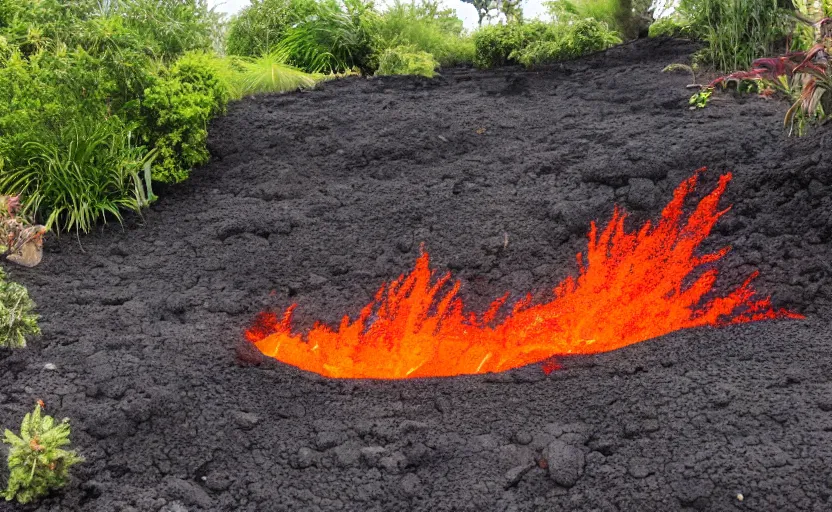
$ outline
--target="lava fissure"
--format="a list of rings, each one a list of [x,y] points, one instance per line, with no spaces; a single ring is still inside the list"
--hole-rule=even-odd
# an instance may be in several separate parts
[[[728,294],[704,301],[704,297],[713,292],[719,271],[712,267],[728,253],[728,248],[704,255],[694,254],[718,221],[729,209],[718,210],[719,201],[731,179],[731,173],[720,176],[718,185],[686,216],[684,206],[704,168],[679,185],[657,223],[646,222],[638,231],[628,232],[625,228],[626,213],[617,207],[603,230],[591,222],[586,253],[577,254],[578,274],[555,286],[553,299],[534,302],[530,294],[515,304],[505,319],[495,321],[509,294],[496,299],[483,314],[465,313],[458,280],[452,282],[449,272],[439,277],[430,269],[428,253],[422,251],[412,271],[379,288],[372,302],[365,306],[354,321],[345,316],[336,330],[318,322],[304,335],[292,332],[291,320],[296,304],[288,307],[281,318],[273,313],[261,313],[245,335],[264,354],[294,366],[329,377],[397,379],[497,372],[542,361],[547,372],[554,368],[553,356],[605,352],[690,327],[715,326],[778,318],[802,318],[797,313],[773,309],[769,298],[755,299],[752,285],[756,272]]]

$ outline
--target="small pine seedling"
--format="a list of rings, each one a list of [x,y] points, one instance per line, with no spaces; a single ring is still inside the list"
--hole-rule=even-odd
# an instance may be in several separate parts
[[[42,405],[39,401],[33,413],[27,413],[23,420],[19,437],[9,430],[5,431],[4,443],[10,445],[8,460],[10,474],[7,488],[2,494],[7,501],[16,500],[20,503],[25,504],[45,495],[51,491],[65,486],[68,481],[70,467],[84,460],[74,451],[61,449],[70,443],[70,427],[68,417],[58,423],[52,416],[42,414]]]
[[[29,296],[25,286],[6,280],[2,268],[0,268],[0,348],[23,348],[26,343],[26,336],[41,333],[37,323],[38,316],[32,312],[35,305]]]

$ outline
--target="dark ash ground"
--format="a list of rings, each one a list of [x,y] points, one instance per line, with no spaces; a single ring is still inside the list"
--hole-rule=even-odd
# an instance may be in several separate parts
[[[832,506],[832,314],[832,164],[832,131],[824,126],[801,140],[789,139],[780,127],[785,103],[720,95],[707,110],[688,111],[688,76],[660,74],[664,65],[685,60],[694,48],[681,42],[640,42],[546,71],[455,72],[433,81],[408,78],[352,79],[326,84],[319,91],[244,100],[211,127],[213,163],[195,172],[191,182],[163,191],[164,198],[139,221],[82,238],[83,250],[71,235],[51,244],[43,265],[33,270],[9,268],[12,277],[28,285],[42,315],[43,337],[24,350],[0,355],[0,425],[17,428],[24,413],[41,397],[53,415],[72,417],[74,444],[86,458],[67,491],[30,508],[0,505],[0,510],[99,511],[514,511],[829,510]],[[617,201],[641,220],[657,215],[677,184],[699,166],[711,166],[706,185],[727,169],[736,174],[724,201],[735,207],[720,223],[712,245],[732,244],[724,282],[736,284],[756,267],[762,271],[757,288],[808,319],[681,332],[607,354],[563,360],[564,369],[547,376],[536,366],[500,375],[406,382],[330,381],[245,353],[241,333],[258,310],[299,302],[300,325],[357,313],[381,282],[409,270],[423,241],[437,268],[454,270],[471,305],[479,307],[503,293],[545,289],[575,270],[574,254],[583,248],[589,220],[607,217]]]

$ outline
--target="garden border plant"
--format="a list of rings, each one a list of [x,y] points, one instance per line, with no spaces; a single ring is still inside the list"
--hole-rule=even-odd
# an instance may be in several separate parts
[[[42,414],[44,404],[39,400],[33,412],[26,414],[22,422],[19,436],[10,430],[5,430],[4,443],[10,446],[8,457],[8,464],[10,473],[7,488],[2,494],[8,502],[14,500],[22,504],[29,503],[65,486],[69,480],[69,471],[71,467],[84,460],[75,451],[62,448],[70,444],[71,430],[68,417],[58,423],[52,416]]]

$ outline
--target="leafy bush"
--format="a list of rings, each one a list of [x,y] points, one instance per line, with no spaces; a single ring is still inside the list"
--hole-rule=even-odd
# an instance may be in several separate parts
[[[653,38],[662,37],[689,38],[691,34],[691,30],[689,25],[685,20],[678,16],[666,16],[655,21],[650,25],[648,33],[649,37]]]
[[[191,149],[189,134],[175,134],[185,139],[184,145],[173,144],[163,137],[152,113],[159,103],[159,97],[152,98],[148,109],[142,107],[145,91],[170,78],[167,64],[187,49],[209,50],[216,42],[218,17],[207,6],[206,0],[114,0],[102,3],[96,0],[0,0],[0,168],[0,194],[23,195],[25,209],[42,217],[47,225],[62,230],[88,231],[97,220],[120,219],[120,209],[139,209],[152,199],[148,167],[156,153],[147,143],[161,140],[169,170],[173,161],[194,160],[192,152],[183,156],[172,152]],[[188,57],[175,69],[175,80],[211,90],[212,101],[209,111],[216,114],[229,93],[218,93],[219,88],[205,83],[206,77],[193,78],[194,70],[189,70]]]
[[[501,25],[483,28],[474,35],[477,46],[477,66],[487,67],[512,63],[519,63],[529,67],[578,57],[596,51],[602,50],[621,41],[619,37],[607,27],[605,23],[592,19],[585,19],[572,22],[546,24],[541,22],[535,22],[519,25]]]
[[[803,133],[805,121],[823,120],[832,113],[832,66],[827,59],[815,59],[821,54],[828,54],[829,49],[825,43],[819,43],[807,52],[803,61],[792,70],[792,75],[798,77],[798,83],[802,84],[802,89],[799,96],[787,113],[783,122],[793,130],[796,126],[798,135]]]
[[[544,3],[551,14],[557,21],[563,22],[572,20],[591,19],[604,23],[612,30],[626,39],[634,39],[651,24],[653,20],[652,16],[653,0],[552,0]]]
[[[439,4],[430,0],[423,0],[419,3],[404,3],[398,0],[381,15],[377,29],[378,49],[380,54],[391,48],[407,46],[418,51],[430,53],[441,66],[453,66],[461,64],[472,64],[474,55],[474,47],[472,39],[464,34],[462,21],[458,18],[453,10],[440,8]]]
[[[604,23],[587,18],[565,28],[559,38],[553,41],[536,41],[512,55],[520,63],[527,67],[556,62],[577,57],[605,49],[612,45],[622,42],[617,35],[609,30]]]
[[[202,53],[188,53],[167,70],[163,71],[145,91],[142,106],[144,122],[143,140],[159,152],[153,170],[153,179],[162,182],[174,183],[183,181],[188,177],[191,168],[206,163],[210,157],[206,146],[208,121],[214,116],[224,111],[231,92],[218,71],[219,65],[215,57]]]
[[[679,10],[682,16],[689,21],[692,36],[705,40],[707,46],[696,55],[698,60],[721,71],[728,71],[747,68],[754,59],[777,53],[777,48],[783,47],[791,22],[779,5],[778,0],[681,0]]]
[[[422,51],[417,50],[412,47],[402,46],[386,50],[379,59],[379,65],[376,75],[420,75],[430,78],[435,75],[435,71],[439,64],[435,59],[432,54]]]
[[[475,49],[474,65],[481,68],[489,68],[518,63],[512,55],[518,55],[527,46],[533,42],[542,41],[557,41],[556,25],[536,21],[527,23],[517,23],[492,25],[481,28],[473,34]]]
[[[37,324],[38,317],[33,311],[35,304],[29,297],[27,290],[24,286],[7,280],[4,271],[0,267],[0,347],[7,348],[21,348],[26,346],[26,336],[39,334],[40,330]]]
[[[22,422],[20,436],[6,429],[4,443],[10,445],[8,460],[10,474],[7,488],[3,494],[7,501],[15,500],[24,504],[46,495],[51,491],[64,487],[68,483],[70,467],[84,460],[77,453],[63,448],[70,444],[70,427],[68,418],[58,422],[51,416],[42,414],[42,404],[38,403],[32,413],[27,413]]]
[[[105,4],[107,17],[122,19],[138,39],[149,42],[154,54],[166,60],[171,60],[189,51],[205,51],[220,46],[222,35],[222,15],[214,11],[207,0],[112,0]]]
[[[319,2],[315,0],[253,0],[250,5],[245,8],[231,20],[229,24],[226,46],[227,54],[249,57],[255,57],[272,52],[291,27],[316,14]],[[327,0],[327,4],[333,8],[337,8],[337,2]]]
[[[784,119],[784,125],[790,129],[790,133],[803,134],[808,123],[826,120],[832,111],[832,68],[827,57],[832,39],[828,39],[815,45],[807,52],[796,52],[773,58],[763,58],[753,61],[751,70],[737,72],[715,79],[708,87],[734,88],[741,92],[756,92],[766,96],[778,93],[791,100],[792,104]]]

